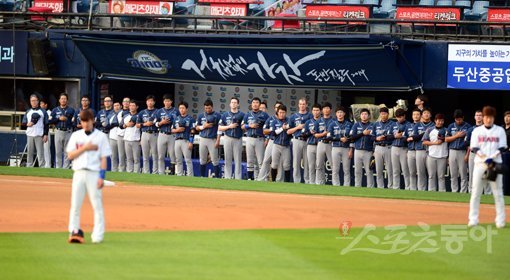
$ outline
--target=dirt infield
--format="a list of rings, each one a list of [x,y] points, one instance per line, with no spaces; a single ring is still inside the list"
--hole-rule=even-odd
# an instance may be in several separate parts
[[[140,186],[116,184],[118,186],[106,188],[103,193],[105,208],[107,231],[187,230],[251,229],[310,228],[337,228],[341,221],[352,221],[354,228],[370,224],[379,226],[397,224],[415,225],[419,222],[430,224],[463,224],[467,222],[468,204],[458,203],[343,197],[264,193],[256,192],[228,191],[175,187]],[[34,177],[0,176],[0,232],[66,232],[70,202],[70,180],[64,179]],[[87,198],[82,211],[82,227],[89,232],[92,227],[92,210]],[[481,222],[492,222],[495,214],[493,205],[481,205]]]

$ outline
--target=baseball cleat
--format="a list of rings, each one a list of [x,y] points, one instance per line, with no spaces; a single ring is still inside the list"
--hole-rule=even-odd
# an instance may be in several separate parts
[[[503,224],[496,224],[496,228],[501,229],[505,227],[505,223],[501,223]]]
[[[478,225],[478,223],[473,222],[469,222],[468,225],[468,227],[474,227]]]
[[[80,229],[78,230],[74,230],[69,237],[68,242],[69,243],[76,243],[83,244],[84,242],[84,234],[82,230]]]

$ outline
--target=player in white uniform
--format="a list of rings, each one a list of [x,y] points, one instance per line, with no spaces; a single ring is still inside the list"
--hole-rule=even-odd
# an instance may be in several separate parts
[[[491,187],[495,202],[496,216],[495,223],[497,228],[504,228],[506,221],[505,205],[503,193],[502,174],[498,174],[493,181],[486,171],[495,164],[502,164],[502,154],[507,148],[507,141],[504,129],[494,124],[496,111],[493,107],[487,106],[482,109],[483,117],[483,125],[474,129],[470,140],[471,149],[475,154],[475,164],[473,174],[473,184],[470,202],[469,221],[468,226],[475,226],[478,224],[480,199],[484,186],[488,183]]]
[[[70,215],[69,226],[70,236],[68,241],[71,243],[84,243],[83,232],[80,228],[80,213],[85,193],[88,193],[89,199],[94,211],[94,227],[91,237],[93,243],[99,243],[103,241],[105,228],[104,215],[102,200],[102,191],[107,165],[107,159],[112,153],[107,135],[94,128],[94,118],[93,113],[89,110],[83,110],[79,115],[83,129],[77,131],[72,134],[68,143],[66,150],[69,159],[72,160],[73,177]]]

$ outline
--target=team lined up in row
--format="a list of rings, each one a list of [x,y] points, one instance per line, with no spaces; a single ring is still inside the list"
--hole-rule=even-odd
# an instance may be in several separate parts
[[[476,126],[467,125],[460,109],[454,113],[455,122],[444,128],[444,115],[438,114],[431,121],[431,111],[426,108],[415,109],[412,113],[412,122],[406,121],[405,110],[396,110],[396,121],[389,120],[388,108],[380,108],[380,121],[369,123],[370,113],[367,109],[361,110],[361,121],[353,124],[346,119],[347,111],[344,107],[337,107],[333,118],[331,104],[313,105],[310,114],[306,98],[299,99],[299,111],[287,118],[287,109],[281,102],[275,105],[276,116],[269,116],[262,107],[260,98],[252,98],[251,111],[244,113],[239,111],[239,99],[231,98],[230,111],[221,114],[214,111],[212,101],[206,100],[203,111],[195,121],[187,112],[188,106],[184,101],[176,108],[172,107],[172,98],[166,94],[163,98],[164,108],[155,109],[155,96],[147,96],[146,101],[147,108],[139,112],[135,101],[125,97],[121,103],[114,103],[110,96],[104,98],[104,109],[95,114],[96,128],[108,135],[113,153],[111,157],[112,171],[140,172],[140,148],[142,153],[144,173],[151,173],[150,161],[152,157],[152,173],[165,174],[165,158],[169,156],[172,170],[175,164],[175,174],[193,176],[191,153],[194,134],[199,134],[200,176],[206,176],[206,166],[209,156],[212,162],[214,177],[220,177],[218,149],[222,135],[225,158],[225,178],[242,179],[241,169],[242,137],[246,142],[247,178],[253,180],[267,180],[270,174],[273,180],[291,181],[291,161],[293,172],[293,181],[314,184],[325,184],[325,159],[331,163],[333,185],[351,185],[350,170],[352,157],[354,160],[355,186],[361,186],[364,168],[368,187],[375,187],[370,161],[375,156],[377,188],[385,188],[384,169],[388,173],[387,188],[401,188],[400,178],[403,174],[405,189],[446,191],[445,178],[447,160],[450,167],[452,191],[467,192],[470,187],[468,172],[472,174],[474,153],[469,153],[469,141],[472,130],[481,123],[481,111],[475,114]],[[91,108],[88,96],[81,97],[81,109],[75,110],[67,105],[68,95],[60,94],[58,108],[46,112],[46,102],[40,102],[34,94],[30,99],[32,107],[25,115],[23,123],[27,125],[28,147],[29,152],[28,165],[33,165],[34,147],[37,151],[40,166],[51,166],[49,155],[44,156],[40,147],[47,144],[48,124],[55,124],[55,168],[69,168],[69,161],[64,151],[72,131],[80,128],[79,112]],[[340,166],[343,171],[343,183],[340,179]],[[187,173],[183,169],[183,157],[187,167]],[[235,166],[233,175],[232,160]]]

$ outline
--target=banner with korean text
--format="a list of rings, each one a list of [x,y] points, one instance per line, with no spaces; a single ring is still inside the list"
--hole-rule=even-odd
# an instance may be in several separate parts
[[[27,46],[28,33],[20,31],[13,32],[9,30],[0,31],[0,74],[12,75],[14,71],[19,75],[26,75],[28,70],[28,44]]]
[[[169,1],[141,1],[119,0],[112,0],[109,5],[109,13],[118,14],[142,14],[165,15],[171,15],[173,12],[174,3]]]
[[[458,44],[450,44],[448,48],[448,73],[447,88],[498,90],[510,90],[510,45],[480,45]]]
[[[62,13],[63,11],[63,0],[35,0],[34,3],[33,7],[39,7],[50,8],[52,9],[52,13]]]
[[[211,3],[210,6],[211,10],[210,14],[213,16],[246,16],[247,14],[247,5],[245,4],[223,3]]]
[[[337,18],[360,19],[366,19],[370,17],[370,7],[366,6],[351,6],[329,5],[317,5],[309,4],[306,8],[306,17],[327,19],[328,18]],[[328,20],[328,24],[346,24],[347,22],[329,21]],[[361,21],[362,22],[349,22],[347,24],[361,25],[365,25],[366,23]]]
[[[440,22],[457,21],[461,20],[461,8],[457,7],[444,7],[438,6],[436,7],[397,7],[396,16],[395,18],[399,20],[416,21],[438,21]],[[438,23],[437,26],[451,26],[454,24]],[[418,23],[415,25],[434,25],[431,23]],[[411,25],[411,23],[398,23],[401,25]]]

